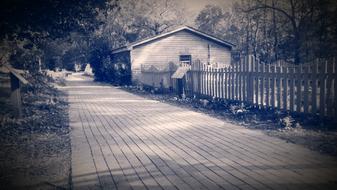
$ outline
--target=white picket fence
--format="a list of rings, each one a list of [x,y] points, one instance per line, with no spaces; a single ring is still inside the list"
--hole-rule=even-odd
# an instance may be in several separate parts
[[[198,95],[230,100],[234,100],[251,103],[262,107],[279,109],[302,113],[309,113],[322,116],[333,117],[337,117],[337,105],[336,101],[337,87],[336,81],[337,77],[336,68],[336,59],[324,60],[317,60],[313,63],[295,66],[290,64],[264,64],[253,56],[248,56],[236,64],[223,68],[213,68],[197,61],[192,64],[191,69],[187,74],[185,78],[185,90],[188,95]]]

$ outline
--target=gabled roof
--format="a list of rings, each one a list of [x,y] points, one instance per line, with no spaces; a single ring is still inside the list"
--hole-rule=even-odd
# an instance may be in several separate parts
[[[163,38],[169,36],[173,34],[184,30],[192,33],[196,35],[206,39],[214,42],[220,45],[225,46],[231,48],[236,45],[229,42],[225,41],[213,36],[200,31],[194,28],[188,26],[184,26],[177,29],[164,33],[149,38],[134,42],[129,44],[112,50],[112,53],[116,53],[125,51],[129,51],[135,47],[151,42],[155,40]]]

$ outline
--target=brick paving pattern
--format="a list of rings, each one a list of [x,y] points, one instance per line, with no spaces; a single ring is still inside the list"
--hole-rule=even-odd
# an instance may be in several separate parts
[[[73,75],[68,78],[66,89],[69,93],[71,138],[72,146],[72,189],[128,189],[132,190],[145,189],[210,189],[333,189],[337,189],[337,162],[334,158],[317,153],[296,145],[266,135],[259,131],[247,129],[241,126],[237,126],[203,114],[141,97],[124,91],[116,87],[94,82],[79,75]]]

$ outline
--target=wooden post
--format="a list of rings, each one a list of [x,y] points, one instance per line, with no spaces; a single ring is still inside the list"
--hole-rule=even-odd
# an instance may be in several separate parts
[[[259,65],[258,67],[259,63],[257,59],[256,61],[256,58],[254,58],[255,68],[254,66],[254,71],[255,77],[254,75],[255,81],[255,104],[258,105],[259,105],[259,73],[260,75],[259,70]]]
[[[279,66],[277,66],[277,72],[276,77],[277,83],[276,87],[277,85],[277,108],[280,109],[281,109],[281,90],[282,86],[281,79],[282,81],[281,74],[281,67]]]
[[[322,64],[321,62],[320,73],[320,116],[323,117],[325,116],[325,96],[326,80],[325,82],[326,76],[326,65],[327,67],[325,60]]]
[[[254,73],[255,61],[253,56],[251,55],[248,56],[249,63],[248,66],[250,67],[246,70],[249,71],[248,86],[248,93],[247,91],[249,101],[252,105],[254,102],[254,75],[255,75]]]
[[[243,101],[249,101],[247,100],[246,89],[246,83],[248,78],[247,77],[248,72],[247,74],[246,70],[247,63],[246,59],[247,61],[246,57],[242,59],[239,60],[242,62],[242,97]]]
[[[212,66],[210,69],[210,93],[211,99],[214,95],[214,85],[213,87],[214,83],[214,70]]]
[[[199,97],[201,92],[200,89],[201,85],[200,81],[201,83],[200,78],[200,62],[198,61],[196,65],[196,69],[197,79],[198,80],[197,85],[197,94]]]
[[[288,67],[284,66],[283,69],[283,76],[282,74],[283,78],[283,108],[284,110],[288,110],[288,81],[289,79],[288,74],[289,70],[288,72]]]
[[[204,81],[205,81],[204,77],[203,64],[202,65],[200,61],[199,67],[200,71],[199,70],[200,74],[199,72],[200,78],[200,95],[203,95],[204,93]]]
[[[208,65],[206,66],[207,68],[207,74],[208,78],[207,81],[207,95],[210,96],[211,96],[211,68],[208,67]]]
[[[216,82],[215,84],[216,75],[216,71],[215,68],[212,67],[212,84],[211,82],[212,88],[212,97],[215,97],[216,96],[215,91],[215,89],[216,85],[215,87]]]
[[[261,61],[260,63],[260,74],[261,78],[260,93],[260,103],[263,108],[264,104],[264,95],[265,81],[264,83],[265,79],[265,70],[264,70],[265,68],[263,63]]]
[[[295,68],[291,67],[290,73],[288,73],[290,80],[290,103],[289,107],[290,106],[289,110],[292,111],[296,110],[294,108],[294,101],[295,93],[294,95],[295,89],[294,91],[295,87],[295,81],[296,75]]]
[[[15,111],[15,116],[20,117],[22,116],[22,106],[20,88],[20,82],[19,80],[14,74],[10,73],[11,92],[11,96],[10,97],[12,106],[14,107]]]
[[[301,110],[302,104],[301,106],[302,100],[302,96],[301,98],[302,94],[301,92],[302,90],[302,68],[298,66],[296,68],[297,82],[296,87],[297,85],[296,90],[296,110],[299,114],[301,111]]]
[[[207,87],[208,91],[207,94],[209,96],[211,96],[211,68],[208,67],[208,64],[207,66],[207,71],[208,75],[207,73],[208,77],[208,78],[207,82],[208,80]]]
[[[235,92],[234,94],[235,90],[234,92],[235,88],[234,73],[235,69],[234,71],[234,66],[233,66],[230,71],[231,73],[230,72],[231,76],[231,99],[234,100],[235,100]]]
[[[334,110],[335,122],[337,119],[337,69],[336,58],[333,58],[333,66],[334,70],[333,68],[334,84],[334,96],[333,101],[334,99],[334,106],[333,104]]]
[[[327,79],[326,86],[327,94],[326,98],[327,112],[327,116],[329,117],[333,116],[332,113],[332,109],[333,104],[332,95],[331,96],[333,86],[332,85],[333,78],[332,75],[333,65],[331,61],[333,60],[328,60],[330,61],[326,63],[328,64],[327,74],[326,81]]]
[[[309,111],[309,99],[308,97],[309,93],[309,89],[308,85],[309,81],[308,78],[309,80],[308,74],[309,76],[309,71],[308,66],[305,66],[304,69],[303,77],[304,87],[304,101],[303,99],[304,105],[303,107],[304,113],[308,113]]]
[[[276,104],[275,91],[275,84],[276,80],[275,80],[276,78],[275,73],[276,69],[276,65],[274,64],[271,71],[271,106],[274,108],[276,108]]]
[[[217,90],[217,97],[220,98],[221,98],[221,87],[220,72],[220,68],[217,68],[217,87],[218,85]]]
[[[311,96],[312,100],[312,104],[311,113],[316,115],[317,111],[317,83],[318,75],[317,77],[318,68],[318,64],[316,60],[315,63],[313,65],[312,74],[311,72],[312,88],[312,98]]]
[[[224,70],[224,99],[228,99],[228,79],[227,81],[228,77],[228,67],[225,67]]]
[[[239,78],[238,80],[239,74],[239,64],[235,64],[235,73],[234,71],[235,79],[235,100],[239,100],[238,86]]]
[[[208,70],[208,66],[206,65],[204,65],[205,69],[205,95],[208,96],[208,92],[209,88],[208,87],[209,81],[208,74],[209,74]]]
[[[221,98],[224,99],[224,68],[221,68],[220,73],[221,73],[220,78],[220,86],[221,94]]]
[[[203,76],[202,82],[203,80],[203,95],[207,95],[207,87],[206,89],[207,85],[207,75],[205,74],[207,74],[206,70],[206,66],[204,64],[202,65],[203,71],[202,70],[203,75],[202,78]]]
[[[228,67],[228,99],[231,100],[232,98],[232,66]]]
[[[266,107],[269,107],[270,105],[270,100],[269,96],[270,90],[270,64],[267,64],[265,69],[266,71],[266,76],[265,74],[266,78],[266,85],[265,83],[266,89],[266,97],[265,95],[266,99]]]

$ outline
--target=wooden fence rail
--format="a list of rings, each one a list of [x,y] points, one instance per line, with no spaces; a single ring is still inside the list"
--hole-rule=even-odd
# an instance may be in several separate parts
[[[264,64],[260,61],[252,56],[248,56],[237,63],[225,68],[213,68],[197,61],[192,64],[191,69],[187,74],[185,78],[185,93],[190,96],[199,95],[229,100],[233,100],[252,103],[261,107],[267,107],[303,113],[309,113],[322,116],[333,117],[337,117],[337,105],[336,101],[337,87],[336,59],[324,60],[318,60],[311,64],[299,65],[298,66],[285,64]]]

